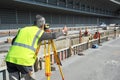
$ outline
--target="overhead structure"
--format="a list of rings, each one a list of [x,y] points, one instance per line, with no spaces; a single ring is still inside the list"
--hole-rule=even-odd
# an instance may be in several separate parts
[[[66,25],[70,26],[83,25],[97,25],[103,23],[103,22],[107,24],[114,23],[120,23],[120,4],[119,0],[11,0],[0,0],[0,25],[1,25],[0,29],[4,29],[8,28],[12,29],[13,28],[18,28],[22,27],[27,24],[31,25],[33,23],[35,15],[37,14],[41,14],[42,15],[46,18],[47,22],[48,24],[49,22],[52,26],[53,27],[60,27],[66,24]]]

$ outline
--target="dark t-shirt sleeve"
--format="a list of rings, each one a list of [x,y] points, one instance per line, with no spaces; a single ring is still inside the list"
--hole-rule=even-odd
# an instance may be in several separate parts
[[[54,32],[50,33],[44,32],[40,39],[38,40],[40,41],[44,40],[55,39],[59,37],[65,35],[61,32]]]

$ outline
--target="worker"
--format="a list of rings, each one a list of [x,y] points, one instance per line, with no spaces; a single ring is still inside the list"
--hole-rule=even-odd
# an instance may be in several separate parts
[[[85,29],[84,36],[88,36],[89,34],[87,26]]]
[[[95,33],[93,37],[95,39],[100,39],[100,32],[99,31],[95,32]]]
[[[98,35],[96,31],[93,37],[95,39],[99,38],[98,37]]]
[[[67,33],[67,28],[62,28],[64,29],[60,32],[57,32],[47,33],[44,31],[45,25],[45,19],[44,17],[40,15],[36,15],[35,22],[34,20],[34,25],[30,26],[26,26],[26,27],[20,29],[15,37],[12,42],[12,44],[6,56],[5,62],[6,60],[7,69],[9,73],[9,80],[22,80],[20,79],[29,80],[35,80],[35,77],[33,75],[33,71],[32,66],[33,66],[35,61],[37,57],[36,55],[35,57],[35,54],[37,47],[40,41],[41,42],[43,40],[55,39]]]

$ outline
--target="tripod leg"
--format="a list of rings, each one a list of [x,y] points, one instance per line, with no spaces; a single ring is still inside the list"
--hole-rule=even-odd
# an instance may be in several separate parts
[[[45,60],[45,75],[47,78],[47,80],[50,80],[51,72],[50,59],[50,42],[48,42],[48,52],[45,50],[47,50],[46,46],[46,42],[44,42],[44,48]],[[47,55],[47,53],[48,53],[48,54]]]
[[[64,80],[64,77],[61,66],[59,65],[62,65],[58,55],[56,49],[56,47],[53,40],[51,40],[51,43],[52,49],[54,53],[55,59],[57,63],[59,69],[62,79],[63,80]]]

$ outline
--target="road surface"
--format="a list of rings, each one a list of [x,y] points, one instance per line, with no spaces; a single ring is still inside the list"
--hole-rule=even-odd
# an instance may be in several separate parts
[[[75,55],[63,61],[62,62],[63,66],[62,67],[64,75],[64,80],[120,80],[120,38],[116,38],[118,39],[114,39],[110,41],[103,43],[101,47],[100,45],[99,48],[95,49],[89,49],[83,52],[84,54],[84,56]],[[52,80],[62,80],[60,75],[58,69],[57,70],[52,72],[51,79]],[[36,72],[36,74],[37,80],[47,80],[45,76],[44,75],[44,70]],[[57,68],[56,65],[55,67]]]

